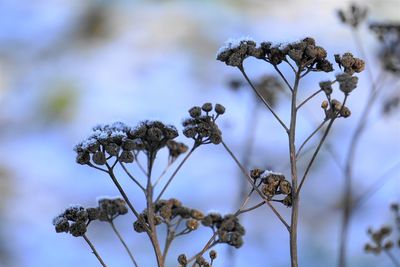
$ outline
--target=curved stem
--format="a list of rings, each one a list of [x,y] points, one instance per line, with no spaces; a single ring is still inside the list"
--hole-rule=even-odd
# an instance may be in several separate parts
[[[175,170],[174,172],[168,180],[159,194],[155,201],[156,202],[160,200],[163,194],[167,188],[178,172],[187,160],[192,154],[194,151],[198,146],[199,145],[194,145],[190,151],[189,152],[181,162]]]
[[[395,267],[400,267],[400,263],[390,251],[385,249],[386,250],[384,250],[386,254],[390,259],[391,260]]]
[[[269,110],[286,131],[288,134],[289,129],[288,128],[276,113],[272,108],[268,102],[264,99],[254,86],[251,81],[248,77],[243,67],[239,67],[239,69],[245,78],[246,80],[253,90],[262,101]]]
[[[85,234],[82,236],[87,243],[90,247],[93,253],[96,257],[100,263],[103,267],[107,267],[101,257],[96,250],[94,246],[90,241],[86,235]]]
[[[313,93],[313,94],[308,97],[298,105],[296,109],[298,110],[305,104],[310,100],[321,92],[322,92],[322,89],[321,89],[317,91]]]
[[[133,256],[133,255],[125,242],[117,229],[114,224],[113,221],[111,221],[109,222],[114,232],[117,236],[120,241],[124,247],[126,251],[131,259],[131,260],[134,265],[134,266],[138,267],[138,265]]]
[[[131,174],[123,163],[119,161],[120,164],[123,169],[131,180],[136,183],[143,192],[145,192],[145,188],[141,185],[137,179]]]
[[[325,118],[322,123],[311,133],[301,145],[296,154],[296,158],[298,157],[300,153],[303,148],[312,137],[321,129],[326,122],[328,122],[327,118],[326,120]]]
[[[281,215],[270,202],[254,184],[251,177],[249,175],[246,170],[233,153],[229,148],[223,140],[222,142],[222,144],[228,153],[232,158],[238,166],[248,181],[252,186],[255,191],[265,200],[267,205],[270,207],[273,212],[283,224],[286,228],[289,232],[290,231],[290,227],[286,221],[285,221]]]

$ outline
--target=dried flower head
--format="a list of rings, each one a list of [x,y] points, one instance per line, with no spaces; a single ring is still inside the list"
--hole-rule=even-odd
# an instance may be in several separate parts
[[[191,138],[195,141],[195,145],[207,144],[211,143],[215,144],[219,144],[222,140],[222,134],[218,127],[216,123],[217,118],[225,112],[225,108],[220,104],[216,104],[215,109],[216,114],[210,114],[214,106],[210,103],[205,103],[201,108],[202,111],[200,116],[196,117],[192,117],[184,120],[183,123],[184,128],[183,133],[186,137]],[[193,108],[188,111],[190,112]]]

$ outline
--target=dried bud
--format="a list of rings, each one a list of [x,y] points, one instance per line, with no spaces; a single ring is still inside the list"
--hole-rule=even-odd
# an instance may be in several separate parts
[[[225,112],[225,108],[224,106],[220,104],[216,104],[215,107],[215,112],[220,115],[224,114]]]
[[[213,107],[211,103],[205,103],[204,105],[203,103],[202,110],[206,112],[210,112],[211,111]]]
[[[201,108],[197,106],[193,106],[195,107],[192,107],[189,111],[190,116],[193,118],[197,118],[201,116]]]

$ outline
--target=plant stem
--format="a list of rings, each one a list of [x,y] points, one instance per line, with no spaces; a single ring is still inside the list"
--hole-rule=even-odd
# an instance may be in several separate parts
[[[290,233],[290,227],[289,225],[281,215],[270,202],[263,194],[255,185],[252,180],[252,179],[249,175],[246,170],[226,144],[223,140],[222,144],[228,153],[232,158],[238,166],[248,181],[255,191],[259,194],[262,199],[266,201],[266,203],[270,208],[273,212],[283,224]]]
[[[298,267],[297,242],[297,227],[298,223],[299,203],[299,194],[297,194],[298,181],[297,174],[296,147],[295,149],[296,126],[297,116],[297,106],[296,108],[298,85],[299,87],[300,75],[301,73],[299,69],[296,73],[294,86],[293,87],[291,103],[291,116],[289,132],[289,146],[292,188],[292,193],[291,191],[292,199],[291,219],[290,230],[290,247],[291,267]]]
[[[391,260],[395,267],[400,267],[400,263],[390,251],[385,249],[386,250],[384,250],[386,254],[390,259]]]
[[[272,108],[268,102],[264,99],[254,86],[244,70],[243,67],[239,67],[239,69],[245,78],[246,80],[253,90],[262,101],[269,110],[277,120],[280,123],[287,133],[289,132],[289,130],[288,128],[281,119]]]
[[[155,152],[149,152],[148,157],[148,168],[147,172],[148,176],[147,178],[146,195],[147,211],[148,223],[150,227],[150,234],[149,236],[151,240],[156,257],[158,267],[164,267],[164,260],[159,243],[157,235],[157,232],[155,224],[155,217],[153,201],[153,188],[151,180],[152,171],[155,158]]]
[[[189,152],[181,162],[175,170],[174,172],[168,180],[167,182],[159,194],[155,201],[156,202],[160,200],[163,194],[167,188],[178,172],[187,160],[198,146],[199,145],[194,145],[190,151]]]
[[[124,247],[132,261],[134,265],[134,266],[138,267],[138,265],[133,256],[133,255],[129,249],[126,243],[125,242],[117,229],[114,224],[113,221],[111,221],[109,222],[113,230]]]
[[[87,237],[86,235],[83,235],[83,237],[87,243],[90,247],[93,253],[96,257],[100,263],[103,267],[107,267],[102,259],[96,250],[94,246]]]

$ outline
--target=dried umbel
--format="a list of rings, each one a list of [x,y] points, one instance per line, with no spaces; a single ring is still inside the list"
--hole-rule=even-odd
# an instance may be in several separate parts
[[[285,179],[284,175],[280,173],[270,171],[268,170],[254,169],[250,171],[250,176],[254,179],[254,183],[258,186],[261,186],[261,191],[268,200],[272,200],[278,202],[280,202],[289,208],[292,205],[290,200],[292,191],[291,183]],[[285,197],[282,199],[273,198],[280,195],[282,195]]]
[[[388,226],[386,225],[381,227],[377,230],[368,229],[368,234],[370,237],[371,241],[365,244],[364,249],[366,253],[372,253],[376,255],[385,254],[393,262],[394,266],[398,266],[399,261],[396,257],[396,254],[392,254],[393,251],[400,248],[400,239],[398,234],[400,233],[400,209],[398,203],[392,203],[390,208],[394,215],[395,223],[395,227]],[[394,232],[397,231],[397,233]]]
[[[154,205],[154,210],[156,225],[165,224],[168,226],[176,224],[179,221],[184,222],[185,228],[178,233],[174,233],[172,234],[182,235],[187,234],[192,231],[197,230],[201,220],[204,216],[202,212],[198,210],[187,207],[182,205],[181,201],[174,199],[170,199],[168,200],[161,200],[157,201]],[[138,220],[134,222],[134,228],[136,232],[144,232],[145,227],[142,223],[149,223],[148,219],[147,210],[145,210],[140,214],[144,220]]]
[[[214,108],[214,114],[210,114],[213,109],[213,105],[210,103],[205,103],[202,107],[196,106],[191,108],[189,111],[190,118],[185,119],[182,123],[184,127],[183,133],[186,137],[191,138],[195,141],[195,145],[198,146],[204,144],[217,144],[221,143],[222,139],[222,134],[216,122],[219,116],[225,113],[225,107],[220,104],[216,104]]]
[[[235,40],[230,39],[225,44],[217,53],[217,59],[231,66],[238,67],[242,67],[244,60],[248,57],[253,57],[264,60],[275,66],[280,64],[290,58],[301,68],[311,71],[320,71],[329,72],[333,71],[332,64],[326,59],[327,53],[325,49],[316,45],[315,40],[312,38],[308,37],[299,42],[291,43],[285,46],[275,45],[274,46],[269,42],[262,42],[258,45],[252,40],[241,39]]]
[[[68,233],[75,237],[83,236],[87,230],[87,226],[90,222],[87,210],[81,206],[77,205],[76,206],[72,206],[68,208],[61,214],[54,218],[53,223],[56,232],[59,233],[63,232]]]
[[[245,233],[245,229],[239,222],[238,218],[232,214],[228,214],[223,217],[218,213],[213,213],[208,214],[203,218],[201,222],[204,226],[212,228],[216,232],[218,236],[217,243],[225,243],[236,248],[242,247],[243,243],[243,237]]]
[[[337,14],[342,23],[346,24],[354,28],[357,28],[366,18],[368,13],[368,9],[365,7],[360,6],[355,4],[350,5],[350,6],[348,10],[338,10]]]
[[[144,121],[136,127],[131,127],[119,122],[108,125],[100,125],[93,128],[93,133],[87,139],[75,146],[74,150],[77,152],[77,162],[80,164],[86,164],[105,165],[108,159],[115,158],[122,163],[132,163],[135,159],[135,155],[139,152],[144,152],[145,154],[155,156],[159,149],[165,147],[170,142],[169,148],[171,153],[171,158],[175,158],[186,151],[184,145],[179,143],[170,143],[175,138],[178,136],[178,132],[174,126],[168,125],[158,121]]]
[[[359,73],[363,71],[365,68],[365,62],[361,59],[355,57],[350,53],[345,53],[342,55],[336,54],[335,56],[335,60],[337,64],[338,64],[340,68],[343,68],[345,73],[351,75],[355,73]]]

